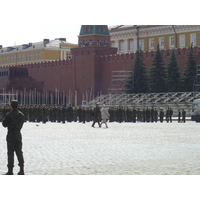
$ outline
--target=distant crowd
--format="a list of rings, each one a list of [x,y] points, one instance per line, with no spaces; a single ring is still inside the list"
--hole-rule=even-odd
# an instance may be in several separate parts
[[[60,106],[54,105],[56,106],[38,105],[19,105],[19,110],[23,112],[25,116],[26,121],[33,122],[41,122],[45,123],[49,121],[50,122],[66,123],[67,122],[78,122],[82,123],[89,122],[93,121],[92,113],[93,109],[92,107],[86,107],[82,106],[76,107],[72,107],[71,105],[67,106]],[[186,113],[184,109],[178,111],[178,116],[173,116],[173,110],[170,108],[164,111],[163,109],[158,110],[152,107],[150,108],[147,107],[142,109],[138,108],[132,108],[119,106],[117,107],[108,107],[108,111],[110,116],[109,118],[109,122],[120,122],[118,123],[127,122],[162,122],[166,121],[167,122],[172,122],[172,117],[178,117],[178,122],[185,122]],[[5,105],[0,107],[0,122],[5,117],[6,113],[10,111],[9,105]]]

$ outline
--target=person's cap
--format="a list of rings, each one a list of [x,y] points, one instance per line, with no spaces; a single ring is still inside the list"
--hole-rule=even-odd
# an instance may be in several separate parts
[[[17,108],[18,104],[18,101],[17,100],[13,100],[11,101],[11,105],[13,108]]]
[[[101,103],[99,102],[95,103],[98,105]]]

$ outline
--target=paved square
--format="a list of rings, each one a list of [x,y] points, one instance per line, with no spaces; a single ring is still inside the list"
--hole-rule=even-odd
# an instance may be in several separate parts
[[[109,128],[107,130],[104,126],[101,128],[92,128],[90,123],[83,124],[76,122],[63,124],[59,123],[34,123],[26,122],[22,128],[23,142],[23,149],[25,161],[25,173],[28,175],[149,175],[163,175],[167,174],[170,175],[179,174],[184,175],[188,174],[193,175],[200,175],[200,124],[189,120],[185,123],[180,123],[174,121],[171,123],[115,123],[108,123]],[[7,170],[6,128],[0,125],[0,174],[5,173]],[[16,155],[14,173],[16,174],[19,169]]]

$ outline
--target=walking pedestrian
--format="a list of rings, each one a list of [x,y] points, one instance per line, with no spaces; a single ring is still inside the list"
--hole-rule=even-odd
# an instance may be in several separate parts
[[[92,114],[93,118],[93,122],[92,127],[94,128],[95,123],[97,122],[100,128],[101,126],[99,121],[100,115],[100,111],[99,104],[101,103],[97,102],[99,103],[96,103],[96,106],[93,110]]]
[[[108,120],[110,116],[108,112],[108,110],[105,105],[106,104],[104,104],[100,111],[101,111],[101,116],[102,120],[101,125],[101,127],[104,122],[106,126],[106,128],[108,128],[107,124],[107,120]]]
[[[20,111],[18,109],[18,102],[17,100],[13,100],[12,99],[10,108],[11,110],[9,113],[8,112],[3,120],[3,121],[2,125],[8,129],[6,140],[7,140],[7,150],[8,162],[7,166],[8,168],[8,172],[4,175],[13,175],[14,159],[14,152],[15,152],[19,163],[20,169],[18,175],[24,175],[24,159],[22,149],[22,140],[21,129],[23,125],[25,119],[24,114]]]

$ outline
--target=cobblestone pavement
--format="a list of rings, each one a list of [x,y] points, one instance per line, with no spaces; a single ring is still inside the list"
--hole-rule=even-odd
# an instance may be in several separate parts
[[[92,128],[90,123],[83,124],[76,122],[63,124],[59,123],[25,123],[22,130],[23,138],[23,149],[25,161],[25,173],[28,175],[149,175],[179,175],[200,175],[200,133],[199,128],[200,124],[190,121],[183,123],[178,123],[175,121],[172,123],[108,123],[109,128],[101,127]],[[7,171],[6,134],[7,130],[1,126],[0,129],[0,172],[1,174]],[[17,173],[19,169],[16,156],[15,163],[14,173]]]

